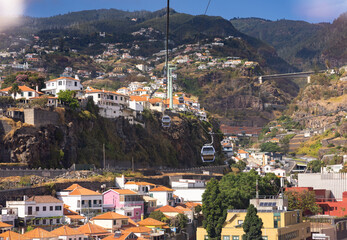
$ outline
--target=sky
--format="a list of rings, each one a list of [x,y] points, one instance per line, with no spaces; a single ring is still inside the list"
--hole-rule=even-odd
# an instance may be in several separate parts
[[[210,4],[206,15],[221,16],[226,19],[230,19],[236,17],[258,17],[273,20],[283,19],[298,20],[304,20],[312,23],[323,22],[331,22],[335,19],[342,13],[347,11],[347,0],[211,0]],[[18,14],[37,17],[45,17],[77,11],[106,8],[113,8],[130,11],[141,10],[148,10],[153,11],[166,7],[167,0],[0,0],[0,15],[12,11],[14,5],[18,10]],[[171,7],[179,12],[187,13],[195,15],[203,14],[208,4],[209,0],[174,0],[170,0]],[[6,10],[11,7],[10,11]]]

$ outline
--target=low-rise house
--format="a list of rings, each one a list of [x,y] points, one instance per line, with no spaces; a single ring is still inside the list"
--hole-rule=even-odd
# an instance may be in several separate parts
[[[147,209],[145,209],[145,214],[149,214],[154,211],[157,207],[157,199],[153,198],[149,196],[144,195],[143,198],[145,203],[147,203]]]
[[[149,194],[149,190],[155,188],[155,184],[150,183],[146,182],[140,182],[128,181],[130,182],[126,182],[124,186],[125,189],[133,190],[134,191],[141,195],[147,195]]]
[[[100,226],[108,231],[112,233],[124,227],[129,225],[129,218],[126,216],[113,212],[109,212],[102,214],[95,217],[90,220],[90,222],[96,225]]]
[[[157,206],[161,207],[162,206],[168,205],[173,206],[174,204],[173,193],[175,190],[163,186],[159,186],[150,190],[150,197],[157,199]]]
[[[237,155],[239,157],[242,159],[248,159],[249,157],[249,153],[241,149],[239,149]]]
[[[1,89],[0,92],[4,95],[10,95],[13,99],[17,100],[19,99],[23,99],[27,101],[31,98],[34,97],[39,97],[42,93],[36,90],[35,90],[23,85],[24,86],[18,86],[20,92],[12,93],[11,94],[12,86],[7,88]]]
[[[13,227],[14,226],[3,222],[0,222],[0,233],[7,232],[5,231],[10,231]]]
[[[57,236],[58,236],[58,240],[87,240],[88,238],[89,237],[82,233],[78,230],[74,228],[71,228],[65,225],[52,231],[50,232],[53,234]]]
[[[104,117],[107,118],[116,118],[122,116],[123,116],[123,109],[124,109],[128,106],[128,102],[129,98],[128,96],[118,94],[117,92],[101,90],[91,88],[87,88],[85,92],[85,98],[91,98],[94,102],[99,108],[99,114]]]
[[[127,189],[111,189],[103,193],[104,209],[115,211],[119,213],[123,214],[128,217],[135,221],[140,221],[144,213],[144,202],[142,196],[135,192],[131,190]]]
[[[89,218],[94,216],[97,214],[102,212],[102,202],[103,198],[101,193],[96,192],[83,187],[77,184],[74,184],[69,187],[57,193],[58,198],[62,200],[65,204],[70,206],[70,209]]]
[[[50,80],[45,82],[46,87],[43,89],[41,90],[47,94],[52,95],[57,97],[59,92],[62,91],[70,90],[71,91],[81,91],[83,90],[83,86],[81,85],[80,80],[75,78],[69,77],[61,77],[59,78]]]
[[[137,223],[138,225],[138,226],[142,227],[146,227],[152,229],[166,229],[167,227],[167,223],[162,222],[154,219],[152,218],[147,218]]]
[[[77,226],[78,225],[83,225],[85,222],[86,221],[86,217],[82,216],[76,212],[70,209],[69,206],[68,206],[64,204],[63,209],[64,216],[65,218],[65,222],[71,225]]]
[[[129,95],[129,91],[130,92],[128,88],[124,87],[121,88],[116,91],[118,94],[125,95]]]
[[[190,223],[193,221],[194,217],[193,211],[190,209],[180,206],[174,207],[166,205],[166,206],[161,207],[155,210],[156,211],[160,211],[165,215],[168,217],[172,218],[177,216],[179,214],[183,214],[187,216],[188,218],[188,223]]]
[[[23,239],[21,234],[11,231],[7,231],[0,234],[0,239],[9,240],[19,240]]]
[[[24,197],[23,201],[6,201],[6,207],[10,209],[17,209],[18,213],[18,217],[23,220],[25,224],[29,224],[35,226],[60,225],[63,221],[63,202],[60,200],[49,195],[45,196],[34,196],[29,198]]]
[[[34,228],[36,229],[27,232],[22,235],[22,239],[40,240],[58,240],[58,236],[41,228]]]
[[[104,228],[98,225],[94,224],[90,222],[89,222],[84,225],[78,228],[77,230],[85,235],[87,235],[89,238],[94,239],[102,238],[106,236],[110,235],[110,232]]]

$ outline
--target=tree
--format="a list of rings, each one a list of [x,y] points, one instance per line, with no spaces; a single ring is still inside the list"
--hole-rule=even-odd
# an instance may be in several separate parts
[[[155,212],[151,212],[149,216],[149,217],[154,219],[160,221],[166,222],[167,220],[166,216],[160,211],[153,211]]]
[[[244,239],[242,240],[262,240],[262,231],[261,229],[263,225],[262,219],[257,215],[257,210],[252,204],[248,207],[247,212],[245,219],[243,223],[243,229],[245,233],[242,238]]]
[[[262,143],[260,147],[262,152],[280,152],[281,150],[281,149],[278,145],[277,143],[269,142],[265,142],[267,143]]]
[[[14,83],[11,88],[8,92],[10,95],[13,94],[14,94],[14,98],[15,98],[17,93],[21,93],[22,92],[17,83]]]
[[[204,216],[203,225],[207,232],[210,240],[211,239],[221,240],[221,231],[226,218],[227,212],[227,207],[225,204],[225,199],[224,195],[220,190],[219,183],[216,179],[212,179],[207,185],[206,189],[202,197],[202,204],[203,202],[202,211]]]
[[[314,161],[310,161],[307,166],[308,168],[308,169],[312,170],[312,172],[316,173],[321,171],[321,167],[323,167],[325,165],[323,161],[317,160],[312,160]]]
[[[197,205],[194,209],[194,213],[197,214],[199,214],[202,210],[202,206],[201,205]]]
[[[313,191],[309,191],[305,190],[301,192],[293,191],[294,190],[290,190],[285,192],[285,195],[288,199],[288,206],[289,210],[294,210],[298,209],[302,211],[304,216],[315,214],[321,212],[321,208],[319,206],[315,201],[315,194]]]
[[[73,109],[75,109],[79,107],[79,105],[78,100],[74,97],[75,95],[75,91],[66,90],[64,91],[60,91],[58,94],[58,98],[62,103],[67,105]]]
[[[185,214],[179,213],[176,217],[171,220],[172,225],[176,226],[174,227],[179,227],[179,229],[181,229],[185,228],[188,222],[188,218]]]

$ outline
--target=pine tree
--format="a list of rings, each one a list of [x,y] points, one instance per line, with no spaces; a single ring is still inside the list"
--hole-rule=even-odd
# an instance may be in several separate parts
[[[243,229],[245,233],[243,236],[243,240],[262,240],[262,231],[261,229],[263,225],[262,218],[261,220],[257,214],[257,209],[251,204],[248,208],[247,210],[247,214],[244,221],[243,225]]]
[[[202,211],[204,216],[203,225],[207,232],[210,239],[214,239],[218,240],[221,239],[221,234],[222,228],[226,218],[227,212],[227,207],[225,203],[225,195],[221,192],[219,187],[219,183],[216,179],[212,179],[207,185],[206,189],[202,197],[203,206],[202,207]]]

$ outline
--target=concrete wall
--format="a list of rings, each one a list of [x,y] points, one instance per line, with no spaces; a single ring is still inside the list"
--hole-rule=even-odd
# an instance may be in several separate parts
[[[59,123],[59,114],[56,112],[39,109],[24,109],[24,122],[35,126],[38,127],[50,124],[52,124],[54,125]]]
[[[342,199],[342,195],[344,191],[347,191],[347,173],[308,173],[304,174],[298,174],[298,186],[301,187],[312,187],[315,189],[326,189],[331,191],[332,195],[332,197],[334,197],[339,201],[343,200]]]
[[[48,177],[53,178],[68,172],[68,170],[66,169],[24,169],[9,168],[5,169],[0,169],[0,177],[20,176],[36,175],[37,176]]]

